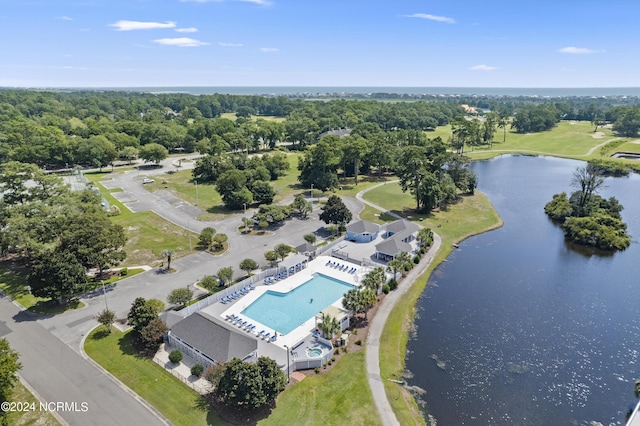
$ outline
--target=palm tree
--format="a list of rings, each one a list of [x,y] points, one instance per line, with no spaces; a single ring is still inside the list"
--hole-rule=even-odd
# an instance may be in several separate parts
[[[175,253],[175,250],[171,249],[165,249],[161,252],[161,256],[164,260],[166,257],[167,261],[167,268],[165,269],[169,270],[171,269],[170,266],[172,258],[172,257]]]
[[[432,241],[433,237],[433,233],[431,229],[429,228],[422,228],[418,231],[417,238],[418,242],[420,243],[421,247],[426,247],[430,245]]]
[[[360,296],[360,291],[357,289],[352,289],[345,293],[342,301],[343,307],[347,310],[354,313],[356,315],[361,309],[362,304],[362,300]]]
[[[397,274],[397,272],[404,267],[404,263],[397,258],[396,258],[394,259],[393,259],[387,263],[387,271],[392,272],[393,274],[393,278],[395,281]]]
[[[330,315],[324,315],[322,322],[317,327],[323,332],[325,336],[329,339],[333,338],[335,334],[341,331],[340,328],[341,328],[337,318]]]
[[[367,313],[370,308],[374,306],[377,301],[377,297],[376,292],[370,288],[366,288],[360,292],[361,301],[362,305],[361,309],[365,312],[365,319],[367,319]]]
[[[407,252],[401,251],[396,258],[399,262],[400,262],[402,275],[404,276],[405,266],[407,263],[411,261],[410,255]]]
[[[503,129],[503,143],[506,142],[506,134],[507,124],[508,126],[510,122],[510,118],[509,115],[505,113],[502,113],[499,115],[497,127]]]
[[[377,295],[380,288],[386,281],[386,276],[383,267],[377,267],[371,271],[363,278],[362,283],[365,287],[369,288],[375,291]]]

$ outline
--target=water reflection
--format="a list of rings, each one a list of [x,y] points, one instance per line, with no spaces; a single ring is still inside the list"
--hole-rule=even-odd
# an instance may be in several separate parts
[[[565,242],[562,230],[548,220],[542,208],[556,192],[570,191],[571,174],[579,162],[555,158],[503,157],[473,165],[480,179],[480,189],[490,197],[505,223],[504,228],[466,240],[433,274],[428,287],[419,303],[414,332],[408,346],[407,367],[414,376],[408,383],[426,389],[423,398],[440,425],[509,424],[530,425],[553,424],[588,424],[592,421],[608,424],[622,424],[628,403],[633,400],[633,380],[640,375],[637,369],[640,328],[636,321],[640,312],[640,289],[637,284],[639,248],[636,240],[624,253],[604,254]],[[635,176],[627,179],[608,179],[604,196],[615,195],[625,207],[622,215],[632,236],[637,235],[640,201],[635,196],[640,178]]]

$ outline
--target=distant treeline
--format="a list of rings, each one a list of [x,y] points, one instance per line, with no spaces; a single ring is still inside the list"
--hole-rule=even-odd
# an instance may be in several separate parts
[[[279,142],[288,142],[290,149],[302,149],[317,142],[323,134],[334,129],[374,128],[387,132],[427,131],[450,123],[457,117],[494,113],[500,116],[493,121],[509,125],[518,132],[530,132],[550,129],[561,119],[588,120],[598,126],[614,122],[614,129],[624,136],[635,136],[640,128],[640,111],[637,98],[593,98],[547,99],[527,97],[436,97],[408,102],[343,99],[316,101],[279,97],[216,94],[210,95],[194,95],[178,93],[157,94],[121,91],[67,91],[0,90],[0,162],[15,161],[28,162],[49,168],[69,167],[76,165],[100,167],[110,164],[117,158],[128,159],[135,158],[140,147],[152,143],[160,144],[171,152],[208,152],[213,148],[247,152],[275,146]],[[219,117],[225,113],[235,113],[239,118],[234,121]],[[459,143],[459,138],[452,138],[452,142]],[[412,137],[406,134],[398,140]],[[463,108],[464,104],[477,109]]]

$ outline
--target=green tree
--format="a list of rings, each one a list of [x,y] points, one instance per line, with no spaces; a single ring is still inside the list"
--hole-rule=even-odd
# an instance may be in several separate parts
[[[305,234],[303,237],[307,243],[308,242],[310,244],[315,244],[315,243],[317,239],[316,235],[312,234]]]
[[[498,123],[499,119],[499,115],[494,112],[489,112],[485,117],[484,123],[482,125],[482,139],[483,143],[488,144],[490,148],[492,148],[493,140],[495,133],[496,127]]]
[[[309,148],[305,153],[303,158],[299,163],[298,168],[300,172],[298,179],[305,188],[310,188],[312,184],[316,188],[323,191],[336,187],[338,183],[336,171],[340,163],[341,153],[338,147],[339,142],[339,138],[327,136],[322,138],[319,143]]]
[[[630,107],[624,109],[622,113],[615,121],[612,128],[615,132],[622,136],[627,137],[636,137],[640,129],[640,108],[636,106]]]
[[[367,140],[358,135],[351,135],[344,138],[342,145],[343,146],[342,150],[343,164],[353,164],[353,173],[356,187],[358,183],[358,177],[361,161],[368,153],[371,148]],[[345,167],[345,176],[346,174],[346,165]]]
[[[159,315],[161,312],[165,310],[165,303],[158,299],[149,299],[145,302],[153,308],[154,312]]]
[[[175,254],[175,250],[173,249],[166,249],[162,250],[161,255],[162,258],[167,260],[167,265],[166,270],[170,272],[171,267],[171,263],[172,259]]]
[[[510,124],[511,116],[507,113],[504,112],[499,114],[497,123],[497,127],[503,129],[503,143],[507,142],[506,141],[506,136],[507,128]]]
[[[91,136],[90,138],[81,140],[76,147],[76,160],[81,163],[90,165],[94,167],[98,167],[100,170],[105,166],[111,163],[117,158],[118,154],[115,145],[108,140],[105,136],[101,135],[97,136]]]
[[[283,261],[286,256],[291,252],[294,251],[292,247],[283,243],[276,245],[273,250],[276,255]]]
[[[233,268],[231,267],[223,267],[218,270],[217,274],[221,281],[226,285],[227,285],[232,281],[233,277]]]
[[[346,206],[338,196],[333,195],[328,198],[326,205],[322,209],[322,211],[318,218],[328,224],[330,223],[338,225],[343,225],[351,221],[352,217],[352,214]]]
[[[168,157],[168,150],[164,146],[157,143],[149,143],[139,148],[139,158],[143,159],[146,162],[153,162],[157,164]]]
[[[226,405],[237,408],[256,409],[274,402],[276,397],[286,387],[286,377],[274,360],[261,356],[255,364],[244,362],[236,358],[227,363],[222,374],[219,378],[215,391],[216,396]]]
[[[352,289],[347,291],[344,295],[342,300],[342,304],[345,309],[351,312],[355,315],[362,310],[363,302],[359,289]]]
[[[159,318],[155,318],[142,328],[139,334],[138,340],[140,343],[142,352],[150,356],[156,353],[162,341],[163,335],[169,330],[165,322]]]
[[[139,335],[143,328],[149,324],[152,321],[158,318],[158,314],[153,306],[145,299],[141,297],[137,297],[133,302],[127,317],[129,325],[133,327],[134,331]]]
[[[216,231],[214,228],[210,227],[205,227],[201,232],[199,235],[199,245],[205,249],[205,250],[209,249],[213,241],[213,236],[215,235]]]
[[[8,340],[1,338],[0,341],[0,403],[8,402],[11,396],[14,384],[18,381],[18,377],[17,373],[22,367],[18,360],[20,355],[10,347]],[[6,418],[8,410],[0,410],[0,422],[4,425],[8,425]]]
[[[138,158],[139,153],[138,149],[132,146],[126,146],[121,150],[119,151],[118,155],[122,158],[126,159],[127,160],[129,164],[131,164],[133,160]]]
[[[273,250],[270,250],[264,253],[264,255],[266,260],[270,262],[270,266],[272,267],[275,266],[276,263],[278,258],[278,254]]]
[[[247,276],[254,270],[258,268],[258,264],[252,259],[248,258],[241,260],[239,267],[242,270],[246,272]]]
[[[268,182],[260,180],[252,182],[251,191],[252,195],[255,202],[260,203],[271,204],[276,194],[274,189]]]
[[[308,202],[303,194],[298,194],[294,199],[290,207],[296,210],[302,219],[306,218],[313,208],[310,202]]]
[[[172,290],[167,297],[167,302],[170,304],[177,305],[182,307],[186,306],[188,302],[192,299],[193,295],[193,291],[188,288],[184,287],[180,287]]]
[[[546,214],[553,220],[563,223],[567,217],[571,216],[573,212],[573,208],[570,201],[565,192],[561,192],[563,193],[553,195],[553,199],[546,204],[544,208]]]
[[[208,275],[204,277],[200,280],[199,285],[207,290],[212,293],[214,293],[218,291],[220,287],[220,281],[216,277]]]
[[[418,238],[416,238],[419,243],[421,247],[427,247],[431,245],[433,241],[433,233],[431,229],[429,228],[421,228],[418,232],[417,237]]]
[[[105,309],[99,312],[96,317],[97,321],[101,324],[106,328],[108,333],[111,333],[112,326],[115,321],[115,312],[105,308]]]
[[[49,298],[53,300],[57,300],[59,304],[63,304],[69,301],[78,290],[81,285],[86,283],[86,277],[85,268],[80,264],[72,253],[55,249],[52,251],[44,251],[38,254],[33,260],[31,273],[29,275],[27,281],[31,289],[32,294],[38,297]]]
[[[219,251],[223,249],[224,245],[227,241],[228,240],[228,236],[224,233],[220,233],[213,236],[213,247],[215,251]]]
[[[387,271],[392,272],[394,281],[396,279],[398,271],[403,270],[405,261],[404,263],[401,259],[395,258],[387,262]]]
[[[377,267],[372,270],[366,274],[362,281],[362,284],[364,287],[372,289],[377,294],[382,286],[386,281],[386,275],[382,267]]]

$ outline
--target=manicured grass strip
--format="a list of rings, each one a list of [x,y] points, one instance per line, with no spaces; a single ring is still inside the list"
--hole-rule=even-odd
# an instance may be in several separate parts
[[[132,346],[132,336],[131,332],[123,333],[116,330],[107,335],[103,327],[98,327],[87,336],[84,349],[91,358],[152,405],[175,425],[193,426],[204,425],[221,425],[228,424],[221,420],[207,405],[202,404],[200,396],[195,392],[151,360],[137,355]]]
[[[381,338],[380,347],[385,349],[380,351],[380,368],[388,398],[400,423],[404,425],[418,425],[425,424],[414,398],[403,387],[386,379],[401,380],[405,369],[406,346],[408,339],[408,333],[414,318],[417,301],[422,294],[432,270],[448,256],[451,251],[452,245],[467,237],[501,226],[502,221],[488,199],[484,194],[478,192],[473,196],[464,197],[460,203],[451,206],[445,211],[434,212],[430,215],[420,215],[410,214],[408,216],[421,218],[421,225],[431,228],[442,237],[442,247],[428,271],[416,281],[390,314]],[[366,193],[364,198],[384,207],[394,208],[406,216],[411,212],[405,209],[413,207],[413,199],[410,195],[402,193],[398,183],[381,186]],[[369,215],[370,210],[365,209]]]
[[[368,383],[365,368],[365,350],[343,356],[335,366],[332,371],[327,374],[307,377],[301,382],[294,385],[279,397],[276,407],[269,417],[258,422],[259,426],[278,425],[377,425],[381,424]]]
[[[60,426],[59,422],[50,412],[39,409],[39,400],[19,381],[17,381],[14,386],[9,400],[11,401],[23,403],[28,403],[30,407],[32,403],[36,410],[26,410],[22,412],[10,412],[7,416],[8,424],[12,426]]]

